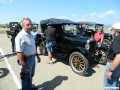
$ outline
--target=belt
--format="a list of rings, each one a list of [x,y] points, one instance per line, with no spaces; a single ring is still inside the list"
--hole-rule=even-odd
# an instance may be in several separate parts
[[[31,57],[35,56],[35,54],[33,55],[25,56],[24,54],[24,58],[33,58]]]
[[[112,60],[108,60],[106,61],[112,63],[114,61]]]

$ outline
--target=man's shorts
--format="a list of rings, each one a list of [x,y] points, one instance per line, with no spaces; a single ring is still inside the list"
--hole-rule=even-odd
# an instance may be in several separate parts
[[[47,52],[52,52],[52,48],[56,43],[56,41],[46,41],[46,46]]]

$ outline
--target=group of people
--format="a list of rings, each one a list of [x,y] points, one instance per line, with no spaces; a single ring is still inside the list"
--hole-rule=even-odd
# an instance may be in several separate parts
[[[35,28],[34,29],[32,33],[31,34],[32,22],[29,18],[23,18],[21,22],[22,30],[18,33],[15,34],[11,39],[12,44],[15,45],[15,50],[14,48],[11,50],[15,51],[16,50],[17,55],[21,69],[21,75],[25,76],[21,78],[22,84],[22,90],[38,90],[34,87],[32,87],[32,77],[34,76],[35,70],[35,55],[37,58],[38,63],[40,63],[41,59],[38,54],[37,52],[35,38],[36,38],[35,35],[39,33],[35,31],[34,32]],[[104,86],[105,90],[116,90],[116,86],[117,87],[120,75],[120,22],[119,22],[112,25],[112,34],[114,37],[114,39],[112,43],[111,44],[110,49],[108,53],[107,58],[108,58],[105,70],[104,79]],[[46,62],[49,64],[53,64],[52,57],[52,48],[54,44],[55,46],[56,41],[56,37],[58,33],[56,29],[52,26],[50,25],[49,24],[47,28],[44,32],[43,35],[46,39],[46,49],[48,53],[48,60],[50,61]],[[104,34],[102,30],[100,30],[96,33],[95,33],[94,37],[97,42],[101,42],[101,44],[104,37]],[[13,29],[14,31],[14,26]],[[14,40],[16,41],[13,41]]]

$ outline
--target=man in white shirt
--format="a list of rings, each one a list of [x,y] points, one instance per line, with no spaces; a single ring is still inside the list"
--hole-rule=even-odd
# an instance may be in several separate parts
[[[38,62],[40,62],[40,58],[37,53],[35,43],[35,39],[34,41],[33,35],[32,37],[30,30],[31,32],[32,23],[30,19],[28,18],[23,18],[21,22],[22,29],[18,34],[15,39],[16,47],[17,56],[21,67],[21,74],[22,86],[22,90],[35,90],[37,89],[33,89],[32,86],[32,77],[34,76],[35,68],[35,55],[37,56]]]

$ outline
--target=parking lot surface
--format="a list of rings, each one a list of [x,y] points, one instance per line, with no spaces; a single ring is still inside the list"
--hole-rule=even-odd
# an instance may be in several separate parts
[[[84,76],[77,75],[77,74],[72,71],[68,61],[69,60],[57,58],[56,57],[52,59],[56,62],[53,65],[49,64],[46,63],[48,59],[47,56],[40,55],[41,59],[41,63],[37,63],[36,61],[36,68],[35,75],[33,79],[33,83],[38,89],[39,90],[104,90],[103,85],[103,80],[104,70],[105,66],[103,65],[97,64],[93,62],[90,62],[90,66],[88,71],[88,75]],[[21,89],[20,74],[19,76],[20,70],[20,68],[18,64],[17,63],[17,58],[15,53],[12,53],[11,47],[11,43],[9,38],[4,34],[1,34],[0,37],[0,51],[2,55],[1,57],[0,55],[0,90],[19,90]]]

